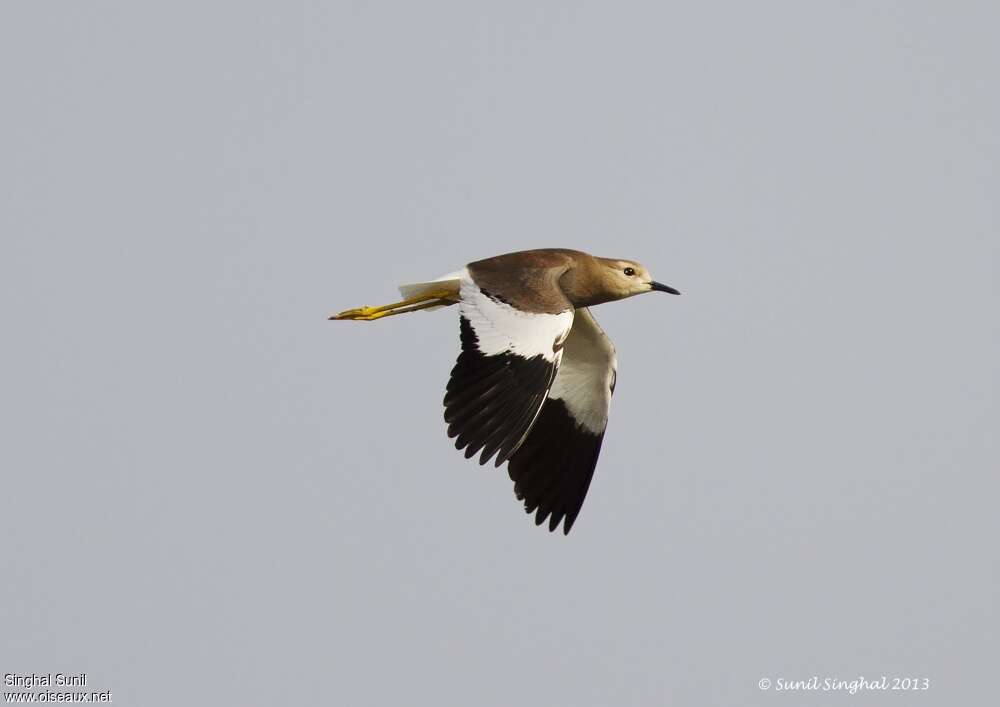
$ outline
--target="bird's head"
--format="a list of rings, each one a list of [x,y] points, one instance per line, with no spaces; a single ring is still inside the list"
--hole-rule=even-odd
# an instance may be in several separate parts
[[[602,267],[601,280],[603,287],[612,299],[622,299],[647,292],[658,291],[679,295],[679,291],[674,288],[655,281],[646,267],[635,261],[615,259],[597,258]]]

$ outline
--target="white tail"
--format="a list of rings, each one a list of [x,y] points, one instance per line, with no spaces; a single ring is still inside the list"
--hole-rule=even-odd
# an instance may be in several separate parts
[[[343,311],[330,317],[335,320],[349,320],[372,321],[386,317],[415,311],[436,309],[458,303],[460,299],[460,283],[467,274],[465,270],[449,274],[428,282],[401,285],[399,289],[403,296],[403,301],[384,305],[377,307],[364,306]]]
[[[408,300],[424,294],[443,290],[454,294],[454,301],[457,302],[459,298],[460,280],[466,274],[464,270],[446,274],[431,281],[405,284],[398,287],[403,299]],[[430,310],[436,309],[443,305],[426,308]]]

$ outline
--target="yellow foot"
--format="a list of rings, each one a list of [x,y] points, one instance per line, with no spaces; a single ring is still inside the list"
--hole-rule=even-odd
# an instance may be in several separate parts
[[[363,306],[358,308],[348,309],[330,317],[331,320],[349,319],[356,320],[364,320],[380,312],[378,307]]]
[[[346,320],[369,321],[394,314],[399,313],[391,310],[380,310],[380,308],[364,306],[363,307],[346,310],[330,317],[329,320]]]
[[[345,320],[372,321],[383,317],[406,313],[431,307],[448,305],[457,302],[454,293],[447,291],[438,291],[425,293],[406,300],[377,307],[364,306],[359,308],[349,309],[328,318],[332,320]]]

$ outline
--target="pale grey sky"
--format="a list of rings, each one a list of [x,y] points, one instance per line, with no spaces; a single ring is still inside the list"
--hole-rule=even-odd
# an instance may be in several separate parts
[[[5,3],[0,13],[0,212],[3,339],[0,673],[88,672],[90,688],[113,690],[115,704],[756,705],[983,704],[995,699],[998,569],[1000,267],[1000,6],[987,2],[775,3],[107,2]],[[619,350],[618,384],[602,458],[586,504],[569,538],[538,530],[518,507],[505,472],[466,462],[445,436],[440,398],[459,343],[454,309],[365,324],[325,322],[333,310],[391,300],[397,283],[429,278],[498,252],[557,245],[641,261],[683,297],[642,297],[593,310]],[[761,692],[758,681],[816,677],[928,677],[930,690],[905,695]]]

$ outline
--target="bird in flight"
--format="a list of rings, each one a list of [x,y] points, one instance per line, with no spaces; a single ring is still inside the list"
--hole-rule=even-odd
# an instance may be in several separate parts
[[[403,300],[382,306],[349,309],[329,318],[335,320],[374,321],[388,316],[458,304],[461,350],[447,386],[443,410],[448,433],[468,459],[480,453],[480,465],[495,457],[496,468],[505,462],[517,496],[538,526],[547,521],[550,532],[563,523],[563,532],[568,535],[580,511],[593,476],[605,432],[617,366],[614,346],[589,312],[589,307],[653,291],[680,294],[676,289],[652,280],[647,268],[634,261],[596,257],[580,251],[553,248],[515,252],[469,263],[465,268],[432,281],[399,286]]]

